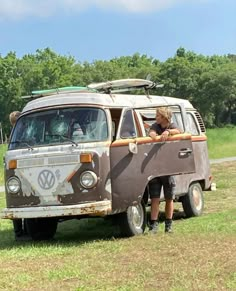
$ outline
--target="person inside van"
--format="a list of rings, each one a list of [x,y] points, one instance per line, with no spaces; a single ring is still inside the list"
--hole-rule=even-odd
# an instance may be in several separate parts
[[[29,239],[29,235],[28,237],[27,233],[24,221],[23,219],[14,219],[13,222],[13,226],[15,235],[15,239],[16,241],[21,240],[27,240]],[[19,111],[14,111],[10,113],[9,118],[10,123],[13,129],[15,125],[17,120],[21,114],[21,112]]]
[[[131,124],[127,122],[125,122],[124,124],[123,122],[121,133],[121,137],[124,138],[131,138],[135,137],[135,130],[133,124]]]
[[[10,113],[9,118],[10,123],[13,128],[15,124],[21,113],[20,111],[14,111]]]
[[[160,200],[161,190],[163,186],[165,201],[165,233],[172,233],[172,221],[174,206],[173,200],[174,198],[174,192],[175,182],[173,176],[161,176],[163,177],[158,177],[152,180],[149,186],[149,189],[151,201],[151,214],[149,226],[149,231],[152,233],[157,233],[158,229],[159,206]],[[172,112],[168,107],[160,107],[156,109],[156,122],[150,126],[149,136],[154,140],[156,136],[160,135],[162,141],[165,141],[168,137],[172,135],[181,133],[181,132],[174,123],[171,122]]]
[[[127,111],[125,115],[123,120],[120,134],[121,138],[134,138],[136,136],[134,122],[132,112],[130,109],[129,111]]]

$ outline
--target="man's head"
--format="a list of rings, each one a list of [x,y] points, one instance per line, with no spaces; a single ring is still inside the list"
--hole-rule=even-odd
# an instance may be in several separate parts
[[[172,112],[168,107],[158,107],[156,110],[156,118],[158,123],[161,123],[161,120],[165,119],[165,121],[169,123],[171,122]]]
[[[10,113],[9,118],[11,125],[14,126],[21,113],[22,112],[16,111],[14,111]]]

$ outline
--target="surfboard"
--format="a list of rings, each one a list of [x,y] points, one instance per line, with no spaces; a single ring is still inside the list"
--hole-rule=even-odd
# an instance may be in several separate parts
[[[21,98],[25,99],[28,98],[35,98],[47,96],[52,95],[56,95],[62,92],[68,93],[75,92],[95,92],[97,91],[95,89],[91,89],[87,87],[77,86],[71,86],[69,87],[64,87],[51,89],[41,90],[32,91],[31,95],[27,96],[22,96]]]
[[[130,90],[132,87],[133,89],[140,88],[144,88],[148,89],[153,88],[157,85],[155,83],[149,80],[139,79],[122,79],[118,80],[110,81],[98,83],[93,83],[88,85],[88,88],[98,90],[96,91],[113,92],[115,91],[118,92],[120,91],[118,90],[125,91],[125,89]]]
[[[49,95],[53,93],[65,92],[69,92],[73,91],[71,92],[80,91],[88,91],[88,88],[87,87],[77,86],[71,86],[69,87],[64,87],[52,89],[42,90],[32,91],[32,95]]]

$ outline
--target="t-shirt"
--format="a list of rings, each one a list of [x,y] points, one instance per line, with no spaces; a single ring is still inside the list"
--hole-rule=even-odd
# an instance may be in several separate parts
[[[157,124],[155,121],[155,123],[151,125],[150,130],[154,130],[158,135],[160,135],[167,129],[176,129],[177,127],[175,123],[170,123],[170,125],[168,127],[162,128],[160,124]]]

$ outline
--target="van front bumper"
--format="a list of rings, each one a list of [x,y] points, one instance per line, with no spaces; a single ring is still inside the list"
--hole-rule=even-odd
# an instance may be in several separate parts
[[[33,207],[11,208],[7,208],[3,209],[0,213],[0,218],[7,219],[30,218],[56,217],[71,216],[87,215],[96,216],[104,216],[111,213],[111,200],[106,200],[104,201],[94,202],[74,205],[46,206]]]

